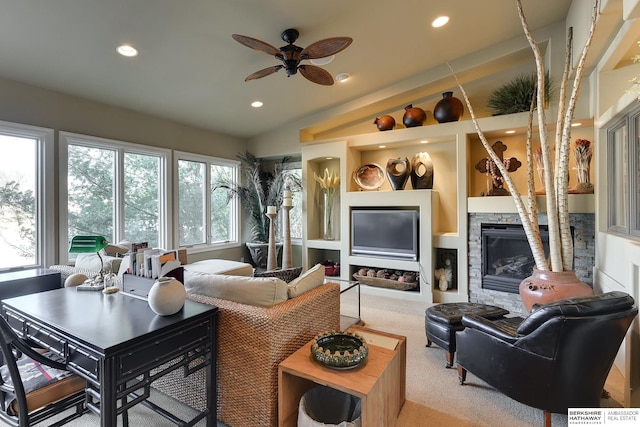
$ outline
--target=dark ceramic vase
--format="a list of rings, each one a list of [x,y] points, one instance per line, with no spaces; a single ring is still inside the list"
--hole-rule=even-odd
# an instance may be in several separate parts
[[[407,157],[403,158],[405,159],[399,158],[393,159],[389,159],[386,166],[386,171],[387,177],[391,186],[393,190],[403,190],[411,174],[411,165]]]
[[[453,96],[453,92],[446,92],[442,94],[443,98],[436,105],[434,109],[434,118],[440,123],[458,121],[464,112],[464,108],[462,102],[457,98]]]
[[[392,130],[396,124],[395,120],[392,116],[386,115],[384,115],[380,117],[375,119],[374,123],[377,127],[379,131],[383,131]]]
[[[519,287],[519,292],[526,310],[529,312],[534,304],[546,304],[561,299],[594,295],[594,291],[589,285],[579,280],[574,271],[564,271],[560,272],[544,271],[534,268],[533,274],[522,281]]]
[[[431,159],[428,153],[424,152],[421,152],[414,155],[411,161],[411,181],[413,189],[433,189],[433,175],[434,171]]]
[[[409,103],[409,105],[405,107],[405,112],[403,116],[403,123],[407,128],[414,127],[422,126],[426,120],[426,114],[424,110],[420,108],[411,106],[413,105]]]

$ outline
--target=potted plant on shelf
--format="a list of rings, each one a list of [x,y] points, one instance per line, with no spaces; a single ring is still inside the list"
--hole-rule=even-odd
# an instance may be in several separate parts
[[[568,202],[568,168],[570,148],[571,126],[587,56],[593,37],[600,6],[599,0],[593,0],[591,22],[587,39],[578,59],[568,99],[567,95],[571,63],[572,31],[568,34],[567,53],[563,74],[559,89],[558,114],[555,132],[555,145],[551,144],[548,138],[544,106],[548,104],[545,97],[546,75],[541,52],[531,32],[523,11],[521,0],[516,0],[517,10],[524,32],[534,54],[536,66],[536,96],[531,100],[526,141],[528,174],[527,181],[528,203],[521,196],[504,164],[488,142],[480,127],[466,92],[451,68],[456,81],[463,95],[479,138],[490,157],[501,173],[514,201],[536,264],[532,276],[524,280],[520,286],[520,294],[526,309],[530,311],[533,303],[544,303],[567,297],[593,294],[592,287],[578,280],[573,269],[574,248],[570,228]],[[546,210],[548,218],[549,244],[549,259],[547,259],[540,234],[534,187],[532,142],[534,110],[537,112],[537,122],[541,149],[546,195]],[[555,170],[552,164],[552,146],[555,147]]]
[[[265,160],[245,151],[236,156],[240,163],[241,179],[239,183],[224,179],[213,183],[213,190],[221,188],[226,190],[228,199],[235,196],[240,200],[250,232],[250,241],[245,243],[248,248],[255,266],[266,268],[269,234],[269,219],[266,215],[267,206],[282,206],[283,193],[286,188],[294,194],[302,190],[302,182],[300,177],[293,172],[287,165],[290,161],[290,157],[285,157],[274,163],[272,167],[268,166]]]

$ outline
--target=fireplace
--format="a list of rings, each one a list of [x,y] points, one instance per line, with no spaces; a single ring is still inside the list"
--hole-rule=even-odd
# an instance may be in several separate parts
[[[524,234],[518,214],[509,212],[469,212],[468,245],[468,275],[469,301],[479,303],[495,305],[505,308],[515,315],[525,316],[528,314],[525,309],[518,293],[514,293],[519,286],[520,279],[513,280],[511,291],[496,290],[486,288],[483,282],[484,274],[483,259],[486,253],[483,245],[482,226],[491,225],[506,229],[516,227],[521,231],[521,243],[527,250],[528,255],[529,247]],[[570,213],[570,222],[574,243],[574,267],[577,277],[588,284],[592,284],[593,270],[595,259],[595,215],[591,213]],[[543,212],[538,218],[541,225],[547,225],[547,217]],[[495,241],[496,246],[501,242]],[[504,272],[506,268],[499,271]],[[526,274],[525,278],[531,274]]]
[[[518,224],[488,224],[482,223],[481,228],[482,280],[482,288],[509,293],[519,293],[519,283],[531,274],[535,266],[535,262],[522,225]],[[539,227],[546,255],[548,253],[548,228],[544,225]]]

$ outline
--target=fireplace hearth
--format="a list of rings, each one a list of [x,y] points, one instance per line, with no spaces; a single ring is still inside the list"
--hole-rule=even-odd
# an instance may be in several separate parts
[[[518,293],[520,282],[530,275],[536,265],[522,225],[518,224],[483,224],[481,226],[482,250],[482,288],[503,292]],[[541,226],[540,230],[546,254],[548,254],[548,232],[546,226]]]
[[[468,261],[469,301],[503,307],[516,315],[527,315],[518,292],[519,282],[531,274],[532,268],[520,279],[511,278],[509,290],[505,290],[506,286],[505,281],[507,273],[512,274],[518,265],[522,265],[521,270],[525,270],[524,265],[524,260],[519,259],[520,263],[503,261],[495,265],[497,270],[488,275],[496,281],[487,288],[483,282],[486,270],[483,266],[484,259],[486,252],[483,247],[482,226],[491,225],[506,229],[515,226],[520,230],[521,243],[527,251],[527,255],[531,254],[517,213],[510,213],[470,212],[468,233],[469,241]],[[574,268],[578,278],[588,284],[592,284],[593,267],[595,258],[595,215],[591,213],[570,213],[570,220],[574,243]],[[502,258],[518,256],[516,249],[508,249],[509,253]],[[539,223],[546,226],[547,219],[545,214],[539,214]],[[498,236],[502,239],[493,241],[493,247],[498,247],[503,244],[504,236]],[[490,264],[497,262],[493,260]]]

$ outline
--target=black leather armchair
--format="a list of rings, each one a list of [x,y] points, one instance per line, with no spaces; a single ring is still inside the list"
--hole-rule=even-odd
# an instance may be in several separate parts
[[[551,413],[566,413],[571,407],[599,407],[604,384],[622,341],[638,310],[632,297],[623,292],[611,292],[600,295],[560,300],[543,306],[534,306],[530,315],[520,323],[488,320],[474,315],[465,315],[462,319],[464,330],[456,333],[457,362],[460,384],[464,384],[467,371],[473,374],[506,395],[524,404],[541,409],[545,412],[545,425],[550,425]]]

